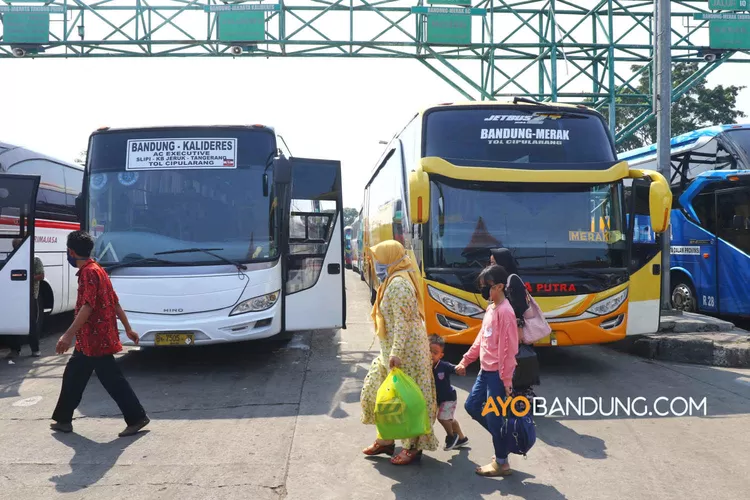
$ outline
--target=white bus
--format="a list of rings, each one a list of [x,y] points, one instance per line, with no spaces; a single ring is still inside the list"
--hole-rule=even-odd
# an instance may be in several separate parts
[[[352,270],[361,275],[361,261],[363,257],[361,247],[362,240],[361,237],[362,215],[362,209],[351,225],[352,229],[351,245],[352,249]]]
[[[18,207],[5,205],[4,213],[0,214],[0,229],[6,237],[0,239],[0,267],[8,263],[13,252],[12,239],[23,236],[26,253],[33,246],[32,254],[40,258],[45,267],[45,279],[40,285],[39,308],[47,314],[56,314],[72,310],[75,305],[77,290],[76,270],[69,266],[66,259],[66,239],[69,232],[79,229],[79,222],[76,216],[75,201],[82,189],[83,167],[52,158],[28,149],[0,142],[0,172],[5,180],[0,180],[0,188],[9,182],[9,175],[20,175],[39,176],[39,183],[36,191],[34,240],[28,246],[25,238],[29,236],[27,231],[19,231]],[[9,282],[9,276],[0,281],[0,296],[7,297],[18,284]],[[0,306],[0,317],[15,313],[10,302],[3,300]],[[0,335],[10,334],[10,321],[1,321],[0,326]],[[44,314],[38,319],[43,320]]]
[[[208,126],[97,130],[90,138],[83,192],[78,208],[83,226],[96,238],[94,256],[109,273],[121,303],[143,346],[194,345],[261,339],[302,330],[345,328],[342,195],[340,162],[285,157],[277,145],[277,137],[272,127],[256,126]],[[132,346],[120,324],[122,343]]]

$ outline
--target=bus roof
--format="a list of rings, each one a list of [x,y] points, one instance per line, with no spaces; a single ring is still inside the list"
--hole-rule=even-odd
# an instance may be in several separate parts
[[[155,126],[133,127],[112,128],[108,127],[103,127],[96,130],[92,135],[103,133],[118,132],[158,131],[165,130],[184,130],[200,128],[231,129],[250,129],[267,130],[275,133],[274,127],[259,124],[249,125],[238,125],[195,125]]]
[[[516,107],[520,106],[539,107],[546,107],[556,109],[562,108],[572,110],[576,109],[590,111],[594,111],[593,109],[583,105],[555,102],[531,102],[521,101],[517,102],[509,101],[460,101],[453,103],[445,103],[429,106],[421,110],[419,114],[424,114],[429,111],[436,109],[451,107],[467,107],[471,106],[482,107]]]
[[[728,124],[712,126],[699,129],[674,137],[670,140],[671,148],[673,153],[678,149],[682,152],[691,150],[701,146],[718,135],[728,130],[743,129],[750,129],[750,123],[744,124]],[[656,143],[646,146],[622,153],[618,157],[619,159],[631,162],[652,157],[656,155]]]
[[[567,110],[577,110],[592,113],[600,114],[598,111],[583,105],[555,102],[548,102],[536,101],[532,102],[522,101],[515,102],[511,101],[460,101],[452,103],[442,103],[429,106],[420,110],[411,119],[421,116],[432,110],[454,107],[517,107],[526,106],[534,108],[548,108],[554,110],[566,109]],[[366,187],[371,183],[375,176],[379,167],[382,163],[389,151],[389,147],[394,139],[398,136],[399,130],[391,139],[383,152],[379,157],[374,167],[371,171]]]
[[[49,156],[30,149],[14,145],[8,143],[0,142],[0,171],[4,171],[7,165],[11,165],[21,161],[33,159],[42,159],[50,161],[80,170],[85,168],[81,165],[66,161]]]

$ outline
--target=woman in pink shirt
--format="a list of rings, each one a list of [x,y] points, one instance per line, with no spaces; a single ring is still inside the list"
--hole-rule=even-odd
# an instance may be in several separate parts
[[[511,474],[508,458],[507,436],[502,432],[505,419],[491,412],[482,417],[482,412],[488,399],[504,399],[512,393],[512,382],[518,350],[518,330],[515,314],[504,293],[508,277],[507,271],[502,266],[494,265],[485,269],[479,276],[481,290],[483,297],[490,302],[485,314],[480,332],[472,345],[456,368],[456,374],[465,375],[465,368],[479,358],[481,369],[471,392],[465,403],[466,412],[491,433],[496,456],[490,464],[476,469],[477,474],[484,476],[505,476]]]

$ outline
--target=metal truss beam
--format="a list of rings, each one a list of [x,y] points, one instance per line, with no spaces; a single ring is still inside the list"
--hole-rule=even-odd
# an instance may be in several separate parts
[[[652,118],[651,96],[634,92],[640,74],[652,73],[654,4],[647,0],[475,0],[474,8],[484,15],[472,16],[472,44],[456,46],[428,43],[426,15],[412,12],[412,6],[427,6],[426,0],[278,0],[279,8],[266,12],[265,41],[239,44],[224,42],[219,38],[217,13],[211,8],[243,2],[231,0],[44,0],[0,0],[0,6],[54,6],[62,12],[50,14],[49,44],[22,46],[30,58],[152,57],[296,57],[416,59],[468,100],[493,100],[522,94],[541,100],[585,103],[609,112],[610,126],[614,132],[616,108],[638,106],[645,110],[636,120],[615,133],[619,143]],[[724,52],[715,62],[706,63],[702,55],[708,47],[708,21],[693,21],[693,14],[708,11],[706,0],[681,0],[672,2],[672,53],[674,62],[698,62],[699,70],[693,77],[674,90],[673,101],[690,89],[694,82],[723,64],[750,62],[750,51]],[[0,31],[0,58],[12,58],[14,45],[5,41]],[[618,96],[627,91],[627,103],[618,103]],[[233,53],[231,45],[241,45],[242,54]],[[635,74],[630,68],[635,64],[643,67]]]

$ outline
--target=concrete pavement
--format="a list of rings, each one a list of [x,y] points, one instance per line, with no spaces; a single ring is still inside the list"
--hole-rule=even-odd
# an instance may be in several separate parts
[[[537,442],[527,459],[510,456],[515,475],[502,479],[479,478],[473,472],[475,465],[487,463],[493,452],[489,436],[459,408],[456,415],[472,442],[461,451],[427,453],[419,466],[394,467],[384,458],[365,458],[360,450],[372,442],[376,429],[360,424],[359,391],[377,347],[368,319],[368,291],[355,275],[348,273],[349,329],[339,332],[305,332],[286,345],[266,342],[212,347],[130,352],[119,361],[153,420],[148,431],[135,438],[116,438],[124,425],[116,407],[93,377],[74,423],[76,433],[62,436],[49,433],[47,420],[55,403],[66,357],[52,356],[56,334],[43,339],[43,359],[22,358],[14,365],[0,364],[0,490],[3,498],[24,499],[76,498],[87,499],[245,499],[288,498],[293,499],[446,498],[609,499],[694,498],[733,499],[745,497],[750,489],[750,478],[741,472],[750,468],[750,370],[683,365],[642,359],[599,346],[541,350],[542,382],[536,393],[547,398],[610,397],[645,397],[649,404],[659,396],[706,399],[707,416],[661,417],[538,417]],[[477,369],[467,377],[453,377],[463,403]],[[455,362],[464,348],[448,351]],[[436,432],[441,440],[445,437],[438,424]]]
[[[659,331],[652,334],[630,337],[609,346],[615,349],[650,359],[724,367],[750,368],[750,332],[736,327],[733,323],[716,318],[704,315],[674,311],[662,315]]]

